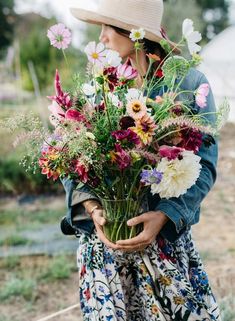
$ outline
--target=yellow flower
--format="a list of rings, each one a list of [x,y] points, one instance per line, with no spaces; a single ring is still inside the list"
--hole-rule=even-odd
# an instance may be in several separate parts
[[[164,285],[168,286],[172,284],[171,278],[170,278],[166,276],[161,275],[161,277],[159,279],[160,283]]]
[[[151,286],[147,284],[145,287],[147,292],[150,294],[153,294],[153,290]]]
[[[155,130],[157,127],[153,119],[147,114],[140,118],[142,119],[136,120],[136,125],[135,127],[131,127],[132,131],[133,131],[139,136],[141,140],[144,145],[149,145],[152,141],[154,134]]]
[[[185,302],[184,298],[180,296],[177,296],[173,297],[173,299],[175,303],[175,304],[179,305],[183,305]]]

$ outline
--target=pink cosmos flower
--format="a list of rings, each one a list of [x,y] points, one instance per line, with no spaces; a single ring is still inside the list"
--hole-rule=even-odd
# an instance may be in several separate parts
[[[177,147],[173,146],[172,148],[172,146],[162,145],[159,149],[159,153],[161,157],[164,157],[168,159],[169,160],[173,160],[177,158],[184,149]]]
[[[209,84],[205,83],[204,83],[199,86],[199,87],[196,91],[195,95],[197,105],[201,108],[202,108],[206,107],[207,103],[206,105],[206,97],[208,96],[209,92]]]
[[[90,41],[86,47],[85,47],[84,51],[87,55],[88,59],[92,64],[103,67],[106,62],[106,56],[107,50],[105,50],[105,48],[104,44],[100,43],[96,44],[95,40],[91,42]]]
[[[60,23],[59,24],[53,25],[47,32],[47,37],[49,38],[51,45],[59,49],[64,49],[68,48],[68,47],[71,42],[72,37],[71,36],[71,31],[67,28],[66,28],[64,24]]]
[[[55,89],[56,95],[54,96],[48,96],[49,99],[56,102],[59,106],[66,110],[70,108],[70,106],[71,108],[73,103],[71,98],[70,97],[69,93],[63,92],[61,85],[60,78],[58,70],[56,70],[54,85],[55,85]]]
[[[117,76],[119,79],[122,78],[128,80],[136,78],[138,76],[138,72],[130,65],[128,61],[126,63],[122,64],[117,67]]]

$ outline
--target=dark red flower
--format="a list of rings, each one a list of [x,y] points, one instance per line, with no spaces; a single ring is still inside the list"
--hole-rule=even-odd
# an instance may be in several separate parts
[[[194,151],[195,153],[198,152],[203,142],[203,134],[198,131],[194,129],[185,129],[181,131],[181,140],[179,144],[177,146],[184,148],[184,149]]]
[[[135,121],[132,117],[128,116],[125,116],[120,119],[119,124],[121,128],[122,129],[124,130],[129,128],[130,127],[134,127],[135,125]]]
[[[123,149],[122,148],[120,144],[115,144],[115,151],[110,152],[111,157],[111,161],[114,163],[116,163],[120,170],[123,170],[130,166],[131,162],[131,158],[129,154]]]
[[[104,77],[105,75],[108,82],[108,84],[110,91],[113,91],[116,86],[117,86],[119,81],[117,75],[117,68],[115,67],[106,67],[108,68],[104,68],[104,73],[103,71]]]
[[[127,130],[118,130],[111,133],[112,137],[113,137],[117,140],[121,141],[126,140],[129,142],[131,142],[137,145],[140,144],[140,140],[137,134],[132,131],[132,130],[128,128]]]

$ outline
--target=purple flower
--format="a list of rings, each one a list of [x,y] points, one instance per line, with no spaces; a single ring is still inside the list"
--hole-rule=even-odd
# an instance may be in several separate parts
[[[61,23],[54,25],[47,31],[47,37],[49,38],[51,45],[59,49],[66,49],[71,42],[71,33],[69,29],[65,27],[65,25]]]
[[[159,184],[161,182],[163,175],[163,173],[156,170],[158,169],[155,168],[151,170],[142,170],[141,177],[141,182],[145,184],[146,185]]]

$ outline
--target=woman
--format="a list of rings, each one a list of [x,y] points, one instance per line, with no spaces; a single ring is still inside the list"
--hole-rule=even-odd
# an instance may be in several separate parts
[[[200,204],[211,188],[216,179],[217,143],[208,148],[202,147],[199,152],[202,168],[200,176],[195,185],[179,198],[161,199],[156,195],[148,195],[148,202],[146,212],[127,222],[132,226],[144,222],[144,231],[132,239],[119,241],[115,244],[110,242],[103,233],[102,227],[105,223],[102,213],[102,208],[98,199],[90,192],[88,187],[76,189],[76,183],[68,179],[63,181],[67,193],[68,211],[67,219],[79,237],[78,260],[80,279],[80,299],[84,320],[104,321],[113,320],[137,321],[178,320],[220,320],[219,311],[199,256],[191,239],[190,226],[199,222]],[[72,9],[73,15],[80,20],[102,25],[100,40],[110,49],[117,50],[123,59],[130,58],[131,65],[138,69],[139,77],[137,85],[140,86],[148,67],[145,53],[156,53],[161,56],[165,54],[158,43],[161,39],[166,38],[161,30],[161,21],[163,10],[163,0],[102,0],[96,12],[79,8]],[[194,91],[201,84],[207,82],[203,74],[191,69],[182,84],[181,89]],[[143,27],[146,33],[144,41],[144,49],[138,52],[137,60],[133,44],[129,37],[130,29]],[[207,100],[207,106],[202,112],[211,112],[215,110],[213,97],[211,91]],[[167,39],[174,51],[178,51],[174,43]],[[207,118],[213,123],[213,112]],[[193,108],[198,111],[198,106],[194,103]],[[160,93],[153,92],[153,97]]]

